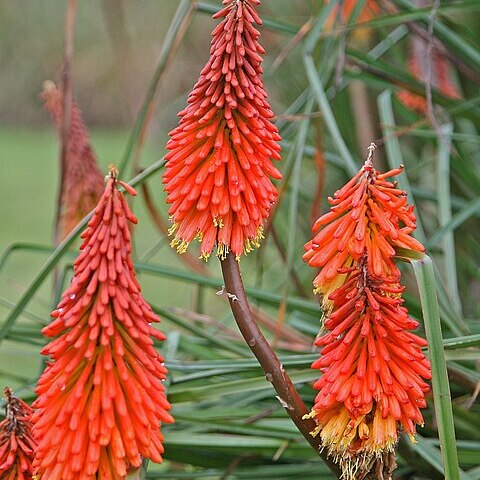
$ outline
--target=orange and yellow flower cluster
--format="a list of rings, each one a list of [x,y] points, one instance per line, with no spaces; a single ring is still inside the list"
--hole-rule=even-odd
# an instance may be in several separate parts
[[[74,265],[74,275],[71,285],[64,293],[58,307],[52,314],[55,320],[42,330],[47,337],[55,337],[41,352],[52,358],[37,384],[38,399],[34,402],[35,412],[33,416],[34,432],[38,441],[34,463],[37,480],[124,480],[129,469],[140,467],[143,457],[161,463],[163,454],[161,423],[172,423],[163,383],[167,372],[162,358],[154,347],[153,339],[164,340],[165,336],[151,325],[159,319],[144,299],[136,278],[131,256],[130,224],[137,222],[118,186],[122,185],[130,194],[135,194],[134,188],[116,179],[117,172],[112,166],[104,193],[83,235],[81,252]]]
[[[262,24],[253,6],[260,4],[258,0],[236,0],[222,2],[229,5],[213,16],[224,20],[214,29],[209,60],[188,98],[188,105],[180,114],[180,123],[169,135],[166,171],[163,177],[173,225],[170,233],[175,235],[172,245],[182,254],[195,237],[201,242],[201,256],[207,259],[216,245],[218,254],[222,259],[230,250],[237,257],[252,250],[262,236],[262,225],[277,197],[277,191],[270,178],[280,179],[281,175],[270,159],[280,159],[279,133],[270,120],[273,116],[262,81],[262,55],[265,51],[258,42],[260,34],[253,24]]]
[[[321,436],[323,446],[340,462],[346,478],[353,478],[356,470],[384,451],[392,450],[398,439],[399,426],[413,438],[416,424],[424,423],[420,409],[426,406],[425,393],[430,389],[425,380],[430,379],[430,365],[421,349],[427,342],[410,331],[418,327],[418,323],[409,317],[402,298],[403,287],[400,282],[400,272],[394,261],[396,246],[422,252],[425,248],[411,236],[416,221],[412,206],[407,204],[406,195],[390,178],[401,173],[402,169],[379,173],[373,166],[370,156],[363,168],[329,200],[332,208],[314,224],[315,237],[305,245],[304,259],[310,266],[322,269],[314,281],[316,292],[323,295],[324,323],[325,332],[314,343],[321,348],[321,356],[311,367],[321,370],[323,374],[313,387],[319,390],[310,416],[316,420],[318,427],[312,434]]]

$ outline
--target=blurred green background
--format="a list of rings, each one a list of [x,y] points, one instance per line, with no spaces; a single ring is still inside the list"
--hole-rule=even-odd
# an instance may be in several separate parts
[[[425,85],[412,77],[406,66],[411,35],[406,22],[414,20],[423,33],[428,31],[431,5],[416,11],[407,0],[382,1],[382,14],[372,20],[367,40],[358,38],[354,20],[347,29],[314,33],[325,21],[325,6],[320,0],[264,0],[259,10],[265,20],[260,43],[266,48],[264,81],[284,140],[281,167],[285,177],[285,192],[274,219],[275,233],[265,240],[261,250],[242,260],[242,271],[253,305],[263,312],[257,316],[267,336],[274,341],[275,322],[284,319],[285,327],[276,348],[309,406],[315,397],[310,383],[318,374],[308,368],[313,359],[311,343],[318,331],[320,312],[310,287],[314,272],[301,261],[303,245],[311,236],[312,210],[326,211],[326,199],[352,175],[352,164],[360,168],[371,140],[380,145],[375,158],[379,169],[406,164],[402,187],[410,186],[429,251],[435,262],[444,337],[460,340],[447,353],[461,466],[468,480],[480,479],[480,422],[478,405],[480,325],[480,153],[480,41],[480,1],[458,0],[441,2],[435,18],[435,32],[457,63],[451,70],[464,98],[454,101],[434,91],[436,125],[404,107],[395,96],[402,86],[424,95]],[[326,468],[304,441],[281,409],[272,389],[238,333],[225,298],[215,293],[222,287],[218,262],[213,257],[206,267],[209,279],[197,274],[181,262],[154,225],[141,194],[132,203],[140,222],[135,231],[135,256],[145,296],[159,311],[168,340],[162,347],[170,370],[170,392],[177,424],[165,429],[167,463],[149,468],[149,478],[194,479],[329,478]],[[58,138],[54,127],[39,98],[44,80],[60,81],[66,1],[0,0],[0,324],[25,292],[51,252],[58,181]],[[74,97],[84,115],[101,168],[121,162],[177,8],[180,0],[83,0],[78,3],[72,73]],[[177,124],[176,113],[185,106],[186,97],[208,57],[211,30],[216,23],[209,16],[221,3],[212,1],[191,3],[198,6],[157,88],[155,106],[138,164],[145,168],[164,155],[168,131]],[[56,302],[53,275],[49,275],[0,344],[0,388],[9,383],[26,399],[33,399],[33,388],[44,362],[38,352],[44,342],[40,332]],[[425,427],[416,446],[401,439],[398,478],[443,478],[436,423],[430,398]],[[410,269],[405,266],[406,300],[412,316],[422,318],[417,289]],[[147,181],[157,209],[167,218],[160,172]],[[74,250],[58,264],[57,273],[67,284]],[[310,44],[315,68],[314,78],[307,76],[303,53]],[[320,103],[315,81],[326,91],[327,105]],[[130,155],[124,181],[134,177]],[[398,13],[388,13],[388,5],[394,5]]]

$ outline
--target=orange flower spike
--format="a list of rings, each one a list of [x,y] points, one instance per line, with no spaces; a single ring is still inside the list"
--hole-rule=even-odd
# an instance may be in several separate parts
[[[104,189],[103,176],[98,167],[95,155],[89,141],[88,132],[83,121],[81,112],[76,104],[72,103],[70,131],[70,137],[66,155],[65,176],[61,194],[60,240],[64,239],[82,219],[85,215],[94,209]],[[63,94],[52,82],[48,81],[44,85],[44,89],[41,95],[45,102],[44,107],[53,117],[60,134],[62,122],[62,106]]]
[[[405,193],[397,189],[397,184],[388,179],[403,172],[401,168],[381,174],[373,167],[372,158],[375,145],[369,147],[369,156],[362,170],[330,199],[331,211],[322,216],[314,225],[315,237],[305,245],[306,252],[304,258],[310,265],[322,269],[314,281],[316,291],[323,294],[324,322],[325,333],[316,340],[315,345],[322,347],[321,356],[311,367],[320,370],[324,373],[314,386],[318,391],[313,409],[308,416],[315,419],[318,426],[311,434],[321,436],[322,444],[340,464],[345,479],[353,480],[359,470],[363,472],[375,456],[393,449],[398,439],[399,425],[413,438],[416,425],[424,422],[419,408],[426,407],[425,394],[430,388],[425,381],[431,377],[429,362],[421,350],[427,342],[409,331],[418,327],[418,323],[410,319],[401,297],[404,287],[400,285],[400,272],[394,263],[395,247],[405,247],[424,252],[424,247],[411,236],[415,228],[414,208],[408,205]]]
[[[154,347],[153,338],[162,341],[166,337],[151,325],[159,320],[141,294],[131,259],[130,223],[136,223],[136,218],[129,208],[124,196],[116,187],[120,184],[131,194],[135,194],[135,189],[117,179],[117,170],[111,165],[106,188],[82,237],[81,252],[75,262],[73,280],[52,316],[55,320],[42,330],[45,336],[56,337],[41,351],[52,359],[38,381],[37,390],[36,411],[33,417],[35,435],[40,439],[34,464],[38,480],[93,480],[100,478],[107,480],[124,480],[128,471],[139,467],[144,457],[156,462],[161,462],[163,454],[161,424],[173,422],[163,383],[167,372],[162,359]]]
[[[419,409],[426,406],[424,394],[430,389],[425,380],[430,378],[430,364],[420,348],[426,345],[425,340],[407,331],[416,328],[419,324],[409,318],[400,295],[389,291],[399,292],[398,284],[369,275],[365,264],[351,272],[345,284],[330,295],[333,305],[332,312],[324,323],[328,333],[317,339],[316,345],[323,347],[321,358],[311,366],[324,372],[314,386],[319,392],[310,416],[317,421],[318,427],[312,434],[321,436],[323,444],[340,463],[347,479],[355,478],[355,472],[381,451],[392,450],[398,439],[398,423],[413,439],[416,424],[423,424],[423,419]]]
[[[0,478],[3,480],[32,480],[32,462],[36,446],[36,442],[32,433],[31,418],[33,411],[31,407],[22,400],[13,395],[12,390],[7,387],[4,391],[6,402],[6,408],[5,419],[0,422]]]
[[[265,51],[258,42],[259,32],[253,25],[262,23],[254,7],[260,4],[260,0],[229,0],[222,3],[227,6],[213,16],[224,20],[214,29],[210,57],[188,99],[188,105],[179,115],[181,119],[178,127],[170,132],[166,169],[163,179],[173,225],[170,232],[176,236],[170,244],[183,254],[192,240],[197,237],[201,243],[201,256],[207,260],[216,245],[217,255],[223,258],[231,250],[237,258],[243,253],[247,254],[255,247],[262,236],[262,225],[277,197],[277,191],[270,178],[281,179],[281,175],[270,159],[280,160],[279,134],[271,119],[273,114],[267,101],[262,79],[262,55]]]
[[[345,275],[338,274],[338,269],[350,267],[362,258],[365,252],[372,270],[376,275],[399,276],[398,270],[392,260],[395,253],[394,247],[401,247],[423,252],[425,248],[410,235],[415,229],[415,217],[412,206],[408,206],[405,192],[397,189],[396,182],[392,182],[387,179],[402,172],[403,167],[382,174],[376,171],[372,164],[370,155],[363,168],[343,187],[334,194],[334,198],[329,198],[330,210],[316,221],[312,230],[316,233],[313,239],[306,243],[303,259],[311,266],[322,269],[314,281],[315,292],[323,294],[323,308],[328,311],[331,306],[329,295],[344,282]],[[373,154],[374,146],[369,148]]]

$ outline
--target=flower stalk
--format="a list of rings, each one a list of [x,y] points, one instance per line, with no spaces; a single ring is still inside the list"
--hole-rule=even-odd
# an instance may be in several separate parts
[[[224,259],[220,261],[227,294],[231,309],[238,327],[250,349],[257,359],[265,373],[267,381],[271,382],[278,395],[278,399],[298,429],[308,442],[321,457],[333,473],[339,478],[340,470],[338,466],[321,447],[321,443],[318,437],[314,437],[309,433],[317,427],[313,420],[303,417],[308,414],[308,410],[296,389],[288,374],[270,345],[260,330],[252,315],[243,284],[239,264],[231,252]]]

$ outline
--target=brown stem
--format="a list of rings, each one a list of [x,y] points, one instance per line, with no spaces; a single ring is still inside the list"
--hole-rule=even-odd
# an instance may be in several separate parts
[[[67,7],[66,15],[64,41],[65,45],[63,69],[61,79],[61,90],[63,95],[62,102],[62,113],[60,157],[60,182],[57,199],[57,206],[54,240],[55,245],[59,245],[60,227],[60,223],[66,164],[70,133],[72,101],[71,68],[73,53],[74,26],[77,2],[77,0],[69,0]]]
[[[239,265],[234,256],[230,251],[225,260],[220,261],[226,290],[232,311],[237,324],[245,340],[266,374],[267,380],[271,382],[278,395],[282,405],[299,430],[312,447],[321,457],[334,474],[339,478],[341,474],[339,466],[321,450],[321,445],[319,437],[312,437],[309,433],[317,427],[314,419],[303,419],[303,416],[309,413],[303,401],[299,395],[293,383],[266,339],[255,322],[250,309],[242,281]]]

